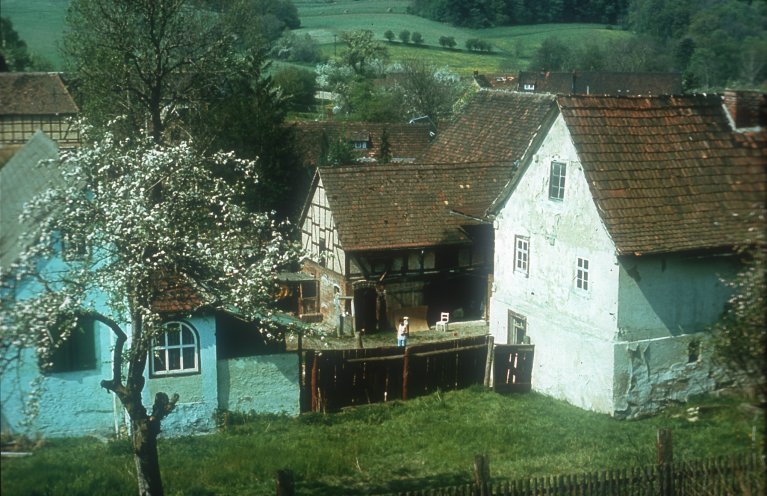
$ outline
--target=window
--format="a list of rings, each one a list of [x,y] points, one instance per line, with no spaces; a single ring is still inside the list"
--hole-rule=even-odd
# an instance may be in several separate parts
[[[523,86],[524,91],[534,91],[535,89],[535,84],[527,83],[526,82]]]
[[[152,375],[169,375],[199,372],[199,349],[196,331],[188,324],[181,322],[170,322],[164,325],[165,330],[153,340],[152,353]]]
[[[75,328],[65,340],[58,345],[51,353],[49,357],[50,365],[46,367],[46,371],[55,373],[91,370],[96,368],[95,327],[95,320],[87,317],[80,317]],[[55,341],[59,342],[60,332],[54,331]]]
[[[551,164],[549,191],[549,198],[553,200],[563,200],[564,194],[566,171],[566,163],[553,161]]]
[[[367,149],[368,147],[368,142],[366,141],[353,141],[352,144],[354,149]]]
[[[694,363],[698,362],[700,358],[701,346],[701,342],[698,340],[693,340],[688,343],[688,363]]]
[[[582,258],[577,258],[576,285],[577,288],[586,291],[589,289],[589,260]]]
[[[509,310],[508,313],[508,344],[524,344],[527,333],[527,328],[526,317],[523,316]]]
[[[515,236],[514,270],[525,274],[526,276],[529,272],[529,238],[521,236]]]
[[[327,267],[328,260],[327,259],[327,245],[325,237],[320,237],[318,247],[318,258],[320,263],[323,267]]]

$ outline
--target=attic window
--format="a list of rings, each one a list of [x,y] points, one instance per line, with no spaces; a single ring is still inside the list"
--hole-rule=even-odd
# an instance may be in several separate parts
[[[523,273],[526,277],[529,273],[529,238],[522,236],[515,236],[514,259],[514,271]]]
[[[562,201],[564,197],[566,171],[566,164],[563,162],[552,161],[551,166],[549,182],[549,199]]]

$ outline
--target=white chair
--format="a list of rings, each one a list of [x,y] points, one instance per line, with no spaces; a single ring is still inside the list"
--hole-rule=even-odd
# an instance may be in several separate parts
[[[436,323],[436,330],[440,330],[446,332],[448,331],[449,313],[447,312],[441,312],[441,316],[440,320]]]

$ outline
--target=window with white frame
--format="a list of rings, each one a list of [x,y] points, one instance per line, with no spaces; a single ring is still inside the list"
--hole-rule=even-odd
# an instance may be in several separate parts
[[[589,261],[586,259],[578,257],[577,259],[576,282],[576,288],[586,291],[589,289]]]
[[[514,271],[524,273],[525,275],[529,274],[529,238],[524,236],[515,236],[514,259]]]
[[[152,347],[151,374],[156,376],[192,373],[199,372],[199,345],[196,331],[188,323],[175,321],[166,323],[163,332],[153,339]]]
[[[566,172],[566,164],[563,162],[552,161],[551,166],[549,182],[549,198],[553,200],[563,200],[564,196]]]

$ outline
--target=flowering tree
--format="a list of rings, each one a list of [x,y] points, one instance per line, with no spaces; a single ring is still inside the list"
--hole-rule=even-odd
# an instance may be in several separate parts
[[[152,338],[161,331],[162,317],[153,305],[169,286],[183,287],[194,303],[220,309],[236,309],[244,315],[268,321],[275,271],[291,261],[295,253],[267,215],[252,213],[242,206],[247,188],[255,184],[254,162],[240,160],[226,153],[202,157],[186,143],[166,147],[147,140],[117,142],[108,133],[104,139],[44,166],[60,169],[61,179],[26,207],[25,215],[38,226],[15,272],[16,281],[35,288],[30,297],[12,301],[5,297],[0,338],[3,366],[8,368],[20,349],[34,347],[42,359],[71,334],[79,318],[86,316],[103,323],[117,335],[111,376],[100,384],[117,395],[129,415],[139,491],[143,495],[163,494],[156,443],[162,419],[172,411],[179,397],[158,392],[149,411],[141,401]],[[63,270],[39,262],[57,257],[66,261]]]

